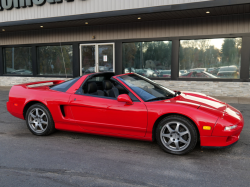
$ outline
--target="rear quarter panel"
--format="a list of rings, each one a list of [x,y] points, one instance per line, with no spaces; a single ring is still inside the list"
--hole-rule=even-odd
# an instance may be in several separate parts
[[[36,101],[41,103],[45,105],[50,111],[55,122],[57,121],[61,121],[63,120],[62,115],[60,109],[60,105],[66,105],[68,102],[71,94],[63,92],[55,91],[48,89],[40,89],[28,88],[21,86],[17,85],[12,87],[9,94],[9,100],[7,104],[8,111],[14,116],[23,119],[26,117],[23,114],[24,108],[29,102]]]

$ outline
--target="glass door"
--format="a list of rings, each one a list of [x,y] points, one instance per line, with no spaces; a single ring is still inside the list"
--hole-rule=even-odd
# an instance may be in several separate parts
[[[81,45],[80,48],[81,51],[80,56],[80,62],[81,60],[80,67],[80,75],[82,75],[96,72],[96,54],[95,45]]]
[[[80,47],[80,75],[81,75],[98,72],[114,72],[115,68],[114,57],[114,43],[104,43],[106,44],[99,43],[101,44],[81,44]]]

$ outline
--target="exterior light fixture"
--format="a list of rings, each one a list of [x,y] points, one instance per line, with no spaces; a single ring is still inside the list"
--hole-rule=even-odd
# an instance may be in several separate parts
[[[39,26],[42,28],[43,28],[43,26]]]
[[[2,31],[5,31],[5,29],[2,29]]]
[[[211,130],[211,126],[203,126],[203,130]]]
[[[86,26],[88,23],[89,22],[85,22]]]
[[[208,14],[211,12],[209,11],[205,12]]]
[[[142,19],[140,18],[142,17],[138,17],[138,20]]]
[[[236,128],[237,128],[238,125],[235,125],[226,127],[225,128],[224,130],[227,131],[232,130]]]

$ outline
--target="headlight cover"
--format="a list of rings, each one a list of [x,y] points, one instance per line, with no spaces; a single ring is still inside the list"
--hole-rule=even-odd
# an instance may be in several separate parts
[[[235,125],[226,127],[225,128],[224,130],[227,131],[232,130],[236,128],[237,128],[238,125]]]

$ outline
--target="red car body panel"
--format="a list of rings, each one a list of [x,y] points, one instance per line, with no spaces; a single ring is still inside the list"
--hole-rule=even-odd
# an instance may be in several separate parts
[[[173,114],[187,116],[196,126],[200,136],[200,146],[206,146],[221,147],[230,145],[234,143],[238,140],[244,124],[244,120],[242,114],[238,110],[223,102],[203,94],[192,92],[184,92],[180,95],[171,99],[161,101],[145,102],[128,86],[117,78],[122,75],[112,77],[117,80],[139,99],[139,102],[133,102],[132,106],[123,102],[119,102],[115,99],[109,99],[84,95],[78,95],[74,93],[80,88],[84,81],[89,75],[83,76],[65,92],[51,90],[49,86],[42,86],[30,88],[29,85],[51,82],[55,85],[63,81],[47,81],[24,84],[13,86],[10,91],[7,106],[8,111],[14,116],[25,120],[24,113],[30,102],[39,102],[44,104],[50,111],[54,121],[56,129],[63,130],[96,134],[151,141],[153,140],[154,128],[158,121],[167,115]],[[238,125],[236,129],[225,131],[226,126]],[[212,130],[204,130],[202,126],[210,126]],[[61,112],[63,107],[64,114]]]
[[[70,99],[69,105],[73,114],[75,122],[84,130],[104,132],[115,134],[136,136],[143,137],[145,136],[147,125],[147,110],[145,104],[140,102],[136,102],[132,105],[127,105],[123,102],[117,102],[117,100],[107,99],[95,97],[79,95],[72,95]],[[131,123],[131,119],[133,119],[133,123]]]

